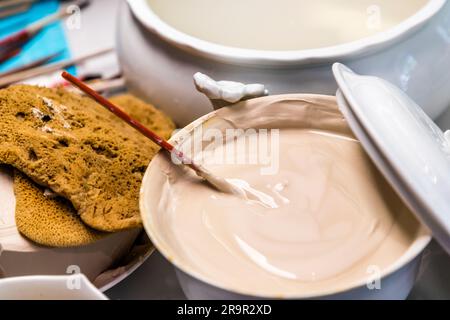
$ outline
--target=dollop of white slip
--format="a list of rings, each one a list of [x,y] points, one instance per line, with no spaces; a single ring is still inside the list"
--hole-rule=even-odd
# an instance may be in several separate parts
[[[247,98],[261,97],[269,94],[264,85],[260,84],[244,84],[239,82],[229,81],[216,81],[204,74],[198,72],[194,76],[194,82],[198,91],[203,92],[210,100],[222,100],[231,104]]]

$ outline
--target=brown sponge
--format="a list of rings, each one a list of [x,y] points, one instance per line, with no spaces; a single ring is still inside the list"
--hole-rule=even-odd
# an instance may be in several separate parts
[[[51,198],[44,195],[44,188],[38,186],[17,170],[14,171],[14,190],[16,198],[16,206],[15,215],[17,228],[22,234],[31,240],[41,245],[56,247],[70,247],[87,245],[96,241],[106,234],[90,228],[83,223],[75,210],[69,201],[61,197]]]
[[[142,225],[138,204],[139,189],[144,172],[149,162],[159,149],[156,145],[91,100],[60,88],[52,89],[22,85],[17,85],[0,91],[0,162],[11,165],[22,172],[36,183],[49,188],[59,195],[70,200],[83,221],[92,228],[103,231],[117,231]],[[130,105],[128,112],[137,117],[147,126],[167,138],[174,128],[172,121],[158,110],[129,96],[123,96],[114,101],[120,105],[128,101]]]

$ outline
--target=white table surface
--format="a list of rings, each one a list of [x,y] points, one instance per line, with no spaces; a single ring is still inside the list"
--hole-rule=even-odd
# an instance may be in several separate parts
[[[106,292],[109,298],[114,299],[184,299],[185,297],[177,281],[173,268],[157,251],[135,272],[115,287]],[[91,6],[83,12],[81,30],[67,30],[67,34],[73,55],[76,56],[103,48],[114,46],[115,38],[116,18],[118,14],[118,7],[120,0],[93,0]],[[422,268],[416,285],[409,299],[425,299],[429,298],[444,299],[450,299],[450,257],[441,248],[434,241],[425,252]],[[93,68],[97,71],[100,67],[105,73],[113,74],[119,70],[116,57],[112,55],[105,58],[95,60],[84,66],[82,70]],[[437,121],[443,129],[450,129],[450,110]]]

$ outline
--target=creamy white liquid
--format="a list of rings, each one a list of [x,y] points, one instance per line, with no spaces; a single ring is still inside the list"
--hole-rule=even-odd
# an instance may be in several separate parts
[[[381,272],[397,261],[420,232],[420,226],[373,165],[358,141],[353,137],[331,98],[323,98],[308,100],[285,96],[289,98],[266,97],[261,104],[255,99],[232,109],[221,109],[217,117],[206,124],[206,128],[229,127],[241,127],[245,124],[252,128],[272,126],[280,129],[279,150],[279,170],[270,175],[261,175],[262,164],[213,164],[208,157],[215,155],[243,153],[248,160],[257,149],[227,148],[227,144],[217,146],[203,158],[212,172],[241,186],[246,184],[260,194],[248,200],[229,194],[222,193],[202,182],[192,171],[174,166],[168,159],[158,155],[152,164],[152,170],[156,170],[161,178],[151,177],[157,187],[148,194],[152,197],[158,197],[151,211],[155,216],[154,224],[158,231],[157,243],[167,249],[168,257],[209,281],[240,292],[266,296],[300,296],[337,290],[366,281],[374,266]],[[257,135],[256,142],[269,136]]]
[[[173,223],[172,228],[184,253],[196,261],[201,261],[209,249],[203,242],[217,241],[231,258],[267,273],[267,277],[274,277],[302,281],[322,280],[342,273],[377,248],[389,232],[395,217],[386,208],[376,189],[377,178],[359,174],[360,171],[373,172],[371,164],[365,157],[358,142],[345,137],[328,133],[298,130],[283,130],[280,134],[280,171],[274,175],[260,175],[260,165],[228,165],[212,166],[211,170],[217,175],[229,178],[236,183],[246,182],[254,189],[266,196],[259,201],[249,201],[233,195],[221,193],[200,183],[195,179],[181,179],[169,187],[167,195],[170,199],[164,210],[170,213]]]
[[[305,0],[148,0],[153,11],[164,21],[178,30],[195,37],[215,43],[234,47],[265,50],[298,50],[325,47],[354,41],[391,28],[416,13],[426,4],[429,0],[321,0],[317,1]]]

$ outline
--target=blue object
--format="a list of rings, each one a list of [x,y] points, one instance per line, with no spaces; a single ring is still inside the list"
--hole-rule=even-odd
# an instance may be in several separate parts
[[[21,53],[14,57],[0,64],[0,72],[9,71],[7,70],[27,64],[55,53],[60,52],[60,54],[49,63],[67,59],[71,56],[61,20],[46,27],[22,47]],[[59,1],[54,0],[39,1],[32,5],[28,11],[6,18],[0,20],[0,39],[15,32],[22,30],[28,25],[58,11],[60,7]],[[72,74],[76,69],[71,69]]]

